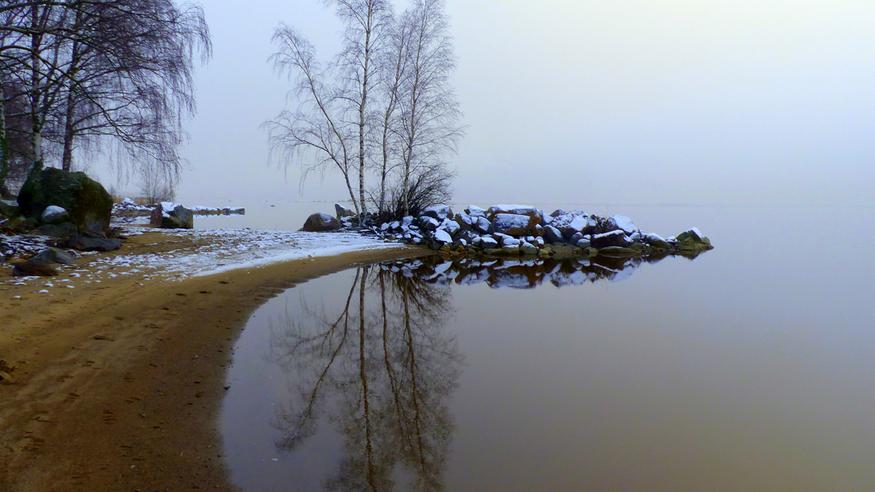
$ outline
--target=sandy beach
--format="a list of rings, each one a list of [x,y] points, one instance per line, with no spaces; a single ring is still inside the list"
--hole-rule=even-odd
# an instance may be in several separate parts
[[[428,254],[428,250],[399,246],[313,258],[305,258],[177,280],[152,275],[145,281],[143,272],[112,275],[104,280],[35,294],[33,284],[13,285],[3,272],[0,293],[0,368],[7,376],[0,383],[0,485],[3,491],[232,489],[226,479],[216,419],[225,390],[225,373],[230,361],[232,344],[253,310],[279,292],[307,280],[359,264]],[[147,255],[195,247],[185,236],[155,242],[154,232],[130,238],[121,255]],[[78,267],[87,271],[95,259],[81,258]]]

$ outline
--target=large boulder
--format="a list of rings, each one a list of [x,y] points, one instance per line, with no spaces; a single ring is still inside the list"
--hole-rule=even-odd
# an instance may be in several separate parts
[[[182,206],[167,202],[163,202],[153,209],[150,218],[150,224],[154,227],[166,229],[194,229],[194,215],[192,210]]]
[[[324,232],[335,231],[341,228],[341,224],[338,219],[330,215],[323,213],[315,213],[310,215],[303,226],[301,230],[307,232]]]
[[[66,210],[70,220],[77,228],[80,233],[104,234],[108,231],[113,203],[110,195],[101,184],[81,172],[68,172],[53,168],[33,170],[21,189],[18,198],[18,204],[22,215],[38,220],[47,207],[56,206]]]

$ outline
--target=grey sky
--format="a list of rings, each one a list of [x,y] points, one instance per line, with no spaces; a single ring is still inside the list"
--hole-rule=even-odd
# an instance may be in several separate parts
[[[875,4],[870,0],[701,0],[538,0],[447,0],[458,60],[456,86],[469,131],[454,162],[458,175],[455,187],[458,200],[486,203],[500,201],[641,203],[679,203],[816,202],[875,203]],[[311,178],[299,195],[298,174],[268,164],[268,144],[259,124],[276,114],[285,100],[288,83],[275,75],[268,63],[272,30],[281,20],[302,30],[326,57],[335,51],[339,26],[321,0],[208,0],[203,2],[214,38],[215,58],[198,73],[199,115],[187,125],[191,139],[184,152],[189,161],[179,198],[197,202],[266,199],[334,200],[345,196],[337,174]]]

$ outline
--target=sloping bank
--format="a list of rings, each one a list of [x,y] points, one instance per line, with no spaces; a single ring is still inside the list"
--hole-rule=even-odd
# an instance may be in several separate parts
[[[65,268],[47,289],[44,279],[14,280],[0,277],[0,357],[6,377],[0,386],[0,490],[20,491],[79,490],[134,490],[227,489],[220,443],[215,427],[217,413],[224,394],[224,377],[232,344],[251,312],[266,300],[297,283],[359,264],[429,254],[425,249],[388,244],[360,250],[361,245],[350,245],[347,249],[321,250],[327,257],[296,253],[250,258],[247,266],[262,264],[260,268],[237,269],[231,261],[202,272],[212,274],[183,278],[149,273],[134,259],[178,255],[184,250],[199,251],[192,236],[149,234],[131,237],[121,254],[80,259],[75,266]],[[100,264],[102,276],[88,278]]]

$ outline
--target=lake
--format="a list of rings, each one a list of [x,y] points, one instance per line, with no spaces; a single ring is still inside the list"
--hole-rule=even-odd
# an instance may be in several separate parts
[[[428,260],[363,266],[306,282],[268,301],[253,314],[236,344],[220,424],[231,481],[244,490],[862,490],[875,485],[875,304],[875,263],[868,249],[875,243],[875,215],[871,208],[642,207],[623,210],[645,230],[669,235],[698,224],[717,248],[693,260],[672,257],[650,265],[604,262],[463,264]]]

